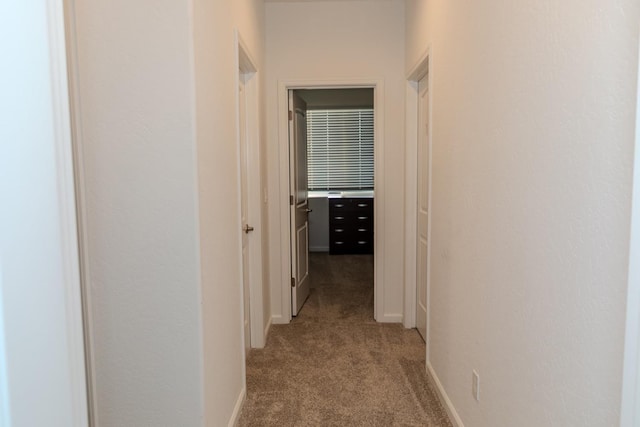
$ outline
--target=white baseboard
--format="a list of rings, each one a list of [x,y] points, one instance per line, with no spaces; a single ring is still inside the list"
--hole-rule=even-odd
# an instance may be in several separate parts
[[[327,246],[310,246],[309,249],[310,252],[329,252],[330,248]]]
[[[436,387],[436,390],[440,401],[447,413],[450,421],[454,427],[464,427],[464,425],[456,410],[443,387],[433,368],[429,362],[427,362],[427,372]]]
[[[401,314],[385,314],[380,318],[376,318],[377,322],[382,323],[403,323],[403,317],[405,317]]]
[[[283,317],[280,315],[272,315],[271,318],[271,324],[288,324],[289,322],[290,321],[285,321]],[[266,335],[265,338],[266,340]]]
[[[241,410],[243,406],[246,394],[246,387],[243,387],[238,397],[232,414],[230,419],[228,423],[228,427],[235,427],[237,424]]]

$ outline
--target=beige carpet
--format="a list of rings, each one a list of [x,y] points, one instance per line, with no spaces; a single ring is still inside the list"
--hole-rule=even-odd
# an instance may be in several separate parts
[[[290,325],[273,325],[265,348],[251,350],[247,362],[247,395],[238,426],[450,426],[445,413],[427,379],[425,371],[425,345],[415,330],[407,330],[399,324],[378,324],[373,319],[373,257],[368,255],[345,255],[311,254],[311,294],[300,313]]]

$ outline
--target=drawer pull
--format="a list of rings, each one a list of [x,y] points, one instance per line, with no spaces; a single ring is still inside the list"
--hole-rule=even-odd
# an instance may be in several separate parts
[[[335,217],[334,218],[334,219],[338,220],[342,220],[345,218],[341,216],[337,216]]]
[[[344,231],[343,229],[335,229],[333,230],[337,233],[340,233]]]
[[[366,203],[360,203],[356,206],[361,207],[367,207],[370,206]]]
[[[369,218],[366,216],[359,216],[358,219],[361,220],[365,220]]]
[[[366,232],[367,230],[368,229],[360,228],[359,227],[358,232]]]
[[[341,245],[345,242],[339,241],[333,242],[337,245]]]
[[[334,207],[336,208],[340,208],[345,206],[342,204],[335,204]]]
[[[364,245],[368,243],[367,241],[358,241],[359,246],[360,245]]]

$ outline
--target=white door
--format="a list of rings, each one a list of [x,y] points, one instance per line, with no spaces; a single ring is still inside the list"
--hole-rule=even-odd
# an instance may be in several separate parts
[[[309,294],[309,267],[308,256],[309,252],[308,235],[308,215],[310,211],[308,206],[307,159],[306,105],[306,103],[293,91],[289,91],[289,129],[290,151],[290,177],[291,237],[291,252],[292,316],[297,315]]]
[[[424,76],[419,82],[418,87],[419,96],[418,101],[418,152],[417,167],[418,175],[417,231],[417,267],[416,325],[419,332],[425,341],[427,340],[427,323],[428,289],[427,285],[428,275],[428,241],[429,237],[428,233],[429,205],[429,178],[430,155],[429,124],[429,106],[428,77]]]
[[[242,237],[242,257],[243,279],[244,322],[244,338],[245,348],[249,350],[251,343],[250,298],[250,233],[254,229],[248,223],[248,163],[247,131],[246,108],[246,98],[244,82],[240,73],[239,98],[239,130],[241,186],[241,211]]]

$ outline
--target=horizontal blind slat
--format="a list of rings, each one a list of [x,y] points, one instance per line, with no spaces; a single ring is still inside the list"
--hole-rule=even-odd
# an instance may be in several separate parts
[[[309,110],[307,114],[308,148],[307,152],[308,160],[308,175],[309,189],[373,189],[374,175],[374,128],[373,109],[349,109],[335,110]]]

